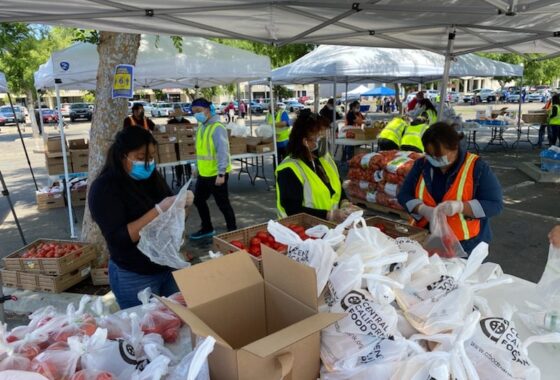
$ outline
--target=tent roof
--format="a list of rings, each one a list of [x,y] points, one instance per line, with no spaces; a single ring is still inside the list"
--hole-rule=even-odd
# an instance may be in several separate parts
[[[1,71],[0,74],[0,92],[7,92],[8,87],[7,84],[5,76]]]
[[[273,82],[281,84],[296,83],[332,83],[335,78],[340,82],[361,83],[368,81],[387,83],[395,82],[408,83],[423,83],[443,78],[445,56],[428,51],[409,49],[377,48],[367,47],[348,47],[329,45],[323,45],[288,65],[273,70],[271,77]],[[472,54],[455,57],[455,61],[451,63],[450,77],[477,76],[523,76],[523,66],[509,64],[488,59]],[[264,79],[253,83],[265,83]]]
[[[381,87],[376,87],[363,92],[361,95],[364,96],[383,96],[388,95],[386,96],[391,96],[395,95],[395,90],[384,86],[379,86]]]
[[[442,53],[446,51],[449,32],[455,31],[454,50],[457,55],[477,51],[512,51],[522,53],[545,53],[560,54],[560,3],[556,0],[473,0],[462,2],[455,0],[373,0],[366,2],[354,2],[335,0],[212,0],[161,0],[155,3],[151,0],[137,0],[132,3],[127,0],[75,0],[63,2],[56,0],[1,0],[2,12],[0,22],[18,22],[57,24],[101,30],[208,37],[239,38],[283,45],[291,42],[382,47],[410,47]]]
[[[362,93],[368,90],[368,86],[367,88],[365,85],[361,85],[350,91],[349,90],[347,94],[343,92],[341,96],[344,97],[345,97],[346,94],[349,97],[360,97]]]
[[[136,87],[149,88],[169,88],[201,86],[206,87],[247,80],[270,75],[270,61],[268,57],[257,55],[248,51],[223,45],[199,37],[183,38],[182,53],[176,49],[170,38],[162,37],[156,42],[156,36],[142,35],[134,73]],[[96,46],[88,43],[76,43],[68,48],[54,53],[51,57],[35,74],[35,84],[37,88],[53,87],[55,78],[62,79],[61,88],[67,88],[88,90],[95,89],[98,64],[98,55]]]

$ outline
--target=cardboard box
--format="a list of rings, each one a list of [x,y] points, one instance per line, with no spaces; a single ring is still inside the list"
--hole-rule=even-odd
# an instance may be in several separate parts
[[[318,313],[318,303],[316,291],[316,276],[314,270],[273,251],[265,250],[263,254],[264,266],[264,276],[260,275],[250,260],[248,253],[242,251],[172,273],[189,307],[187,308],[168,300],[159,298],[188,325],[195,336],[203,338],[212,335],[216,340],[214,350],[208,358],[210,377],[215,380],[257,380],[272,379],[315,380],[319,377],[320,359],[320,330],[346,316],[344,314]]]
[[[184,141],[186,142],[180,142],[178,145],[178,156],[179,160],[195,160],[196,158],[196,148],[194,142]]]
[[[5,269],[10,270],[26,272],[39,273],[51,275],[60,275],[68,273],[94,260],[97,256],[97,252],[92,244],[80,242],[64,240],[60,240],[38,239],[32,243],[14,252],[3,259]],[[42,242],[47,243],[77,244],[81,247],[68,254],[59,258],[22,258],[21,256],[30,248],[37,245]]]
[[[256,146],[262,143],[262,138],[260,137],[249,136],[245,138],[247,146]]]
[[[373,127],[374,128],[370,127],[366,128],[349,128],[345,130],[346,136],[348,138],[353,138],[357,140],[371,140],[375,139],[381,130],[381,129]]]
[[[108,268],[104,267],[106,268],[92,268],[91,271],[91,277],[93,285],[97,286],[108,285],[109,285],[109,281]]]
[[[160,145],[169,144],[173,144],[176,142],[177,138],[175,133],[162,133],[154,131],[153,134],[154,139],[158,142],[158,146]]]
[[[236,144],[234,145],[230,145],[230,155],[238,155],[242,154],[247,153],[247,145],[243,144],[243,145]]]
[[[273,143],[268,143],[264,144],[260,144],[255,146],[253,145],[247,145],[247,152],[250,153],[267,153],[272,152],[274,151],[274,147]]]
[[[56,276],[51,276],[42,274],[30,273],[7,270],[1,270],[2,284],[7,287],[23,289],[33,291],[39,291],[53,293],[60,293],[77,284],[86,278],[90,273],[91,268],[89,264],[62,275]]]
[[[175,128],[177,128],[175,133],[176,133],[177,142],[180,143],[185,142],[189,142],[194,144],[195,138],[195,132],[193,128],[194,127],[193,125],[185,124],[180,124]]]
[[[72,206],[85,206],[87,201],[87,187],[83,187],[77,190],[72,190],[71,192]]]
[[[65,204],[63,195],[61,192],[53,193],[46,193],[36,192],[36,197],[37,207],[39,211],[43,211],[51,209],[60,208],[64,208]]]
[[[70,149],[70,154],[72,166],[72,172],[77,173],[88,172],[89,156],[89,149]]]
[[[61,153],[62,151],[62,144],[60,136],[50,136],[45,143],[45,152],[52,153]]]
[[[74,139],[68,140],[69,148],[71,150],[80,150],[89,149],[89,145],[87,141],[85,139],[81,138],[79,139]]]
[[[63,160],[62,153],[46,153],[45,156],[47,173],[50,175],[58,175],[64,173],[64,165]],[[70,158],[67,153],[68,165],[69,165],[68,169],[71,173],[72,169]]]

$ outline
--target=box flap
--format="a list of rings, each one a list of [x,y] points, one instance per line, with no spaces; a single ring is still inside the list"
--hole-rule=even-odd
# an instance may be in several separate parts
[[[318,304],[317,295],[316,274],[313,268],[297,262],[263,245],[262,247],[263,271],[265,280],[311,308],[317,311]]]
[[[242,349],[262,358],[267,357],[324,328],[341,319],[347,316],[342,313],[319,313],[292,325],[273,334],[267,336],[242,348]]]
[[[236,253],[226,255],[220,258],[211,260],[185,269],[174,271],[173,275],[177,284],[189,307],[193,307],[228,295],[229,294],[254,285],[264,281],[246,251],[241,251]]]
[[[188,325],[194,334],[204,337],[211,336],[215,338],[217,343],[223,346],[231,349],[231,346],[221,337],[192,312],[186,307],[177,303],[155,295],[153,296],[155,297],[172,311],[182,320]]]

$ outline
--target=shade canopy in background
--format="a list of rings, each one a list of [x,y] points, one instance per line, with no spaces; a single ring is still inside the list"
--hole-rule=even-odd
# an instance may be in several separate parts
[[[4,73],[0,72],[0,92],[7,92],[8,90],[8,88],[6,80]]]
[[[97,0],[0,0],[2,11],[0,22],[20,22],[65,25],[81,28],[129,33],[148,33],[164,35],[182,35],[244,39],[282,46],[291,42],[323,44],[404,48],[409,47],[448,54],[448,34],[454,32],[453,53],[459,55],[480,51],[560,54],[560,2],[553,0],[473,0],[466,1],[448,0],[391,0],[360,2],[333,0],[191,0],[187,2],[179,0],[137,0],[133,2],[126,0],[101,1]]]
[[[365,85],[361,85],[352,90],[347,92],[343,92],[341,95],[342,98],[353,99],[359,99],[362,93],[368,90],[368,87],[364,86]]]
[[[170,38],[163,36],[143,35],[141,41],[136,63],[134,76],[136,88],[149,88],[153,89],[174,88],[208,87],[244,81],[270,75],[270,61],[268,57],[258,55],[248,51],[216,43],[202,38],[192,37],[183,39],[180,53]],[[96,46],[88,43],[77,43],[65,49],[54,53],[34,74],[36,88],[53,88],[55,78],[61,79],[60,88],[87,90],[95,89],[99,59]]]
[[[368,90],[360,95],[362,96],[395,96],[396,93],[395,90],[384,86],[379,86],[381,87],[376,87]]]
[[[271,78],[274,83],[283,84],[298,83],[302,84],[319,83],[332,83],[335,79],[340,82],[357,83],[372,81],[383,83],[424,83],[442,79],[444,72],[445,56],[428,51],[409,49],[381,48],[347,46],[322,45],[299,59],[289,64],[272,71]],[[506,76],[523,76],[523,66],[515,65],[484,58],[474,54],[467,55],[455,57],[450,68],[450,77],[479,76],[493,77]],[[251,82],[264,84],[265,80]]]

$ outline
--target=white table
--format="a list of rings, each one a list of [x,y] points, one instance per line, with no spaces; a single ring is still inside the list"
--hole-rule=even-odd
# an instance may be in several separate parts
[[[514,276],[507,276],[513,278],[513,283],[506,284],[481,291],[478,294],[486,298],[494,313],[498,313],[502,305],[508,303],[514,306],[520,311],[526,309],[525,300],[531,300],[533,296],[532,291],[534,291],[536,284]],[[529,357],[535,365],[539,367],[541,371],[541,380],[556,380],[560,378],[560,350],[551,344],[535,343],[529,347]],[[533,335],[516,314],[513,318],[517,330],[522,340],[526,339],[529,336]]]

